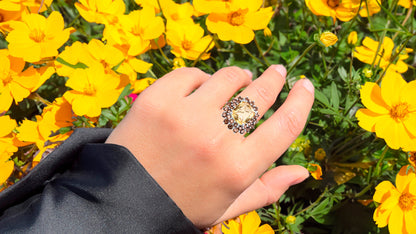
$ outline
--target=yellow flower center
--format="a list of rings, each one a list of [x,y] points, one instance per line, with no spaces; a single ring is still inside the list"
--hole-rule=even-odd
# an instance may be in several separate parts
[[[393,106],[390,110],[390,115],[393,119],[397,120],[401,120],[405,118],[408,113],[409,113],[408,108],[409,105],[406,103],[400,103],[398,104]]]
[[[188,50],[192,48],[192,42],[185,39],[182,43],[182,47],[184,50]]]
[[[244,19],[245,15],[248,11],[249,10],[242,10],[240,9],[234,12],[229,15],[229,23],[234,26],[239,26],[243,24],[244,23]]]
[[[85,88],[84,86],[84,94],[89,95],[87,96],[92,96],[96,94],[96,90],[94,86],[93,85],[89,83]]]
[[[9,84],[13,79],[14,78],[10,75],[6,75],[4,79],[3,80],[3,86],[5,86]]]
[[[45,37],[45,35],[43,31],[38,29],[35,29],[30,32],[29,37],[36,42],[38,42],[38,43],[43,41]]]
[[[139,25],[135,25],[132,29],[132,33],[137,36],[143,35],[143,30],[140,26],[139,28]]]
[[[335,8],[339,6],[340,0],[328,0],[327,2],[328,6],[332,7],[330,8]]]
[[[399,198],[399,202],[398,204],[400,208],[404,211],[407,211],[413,209],[416,203],[416,197],[413,195],[409,193],[403,193]]]

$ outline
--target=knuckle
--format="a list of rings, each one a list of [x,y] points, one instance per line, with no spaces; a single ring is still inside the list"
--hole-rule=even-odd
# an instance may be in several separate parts
[[[257,95],[260,100],[259,101],[267,104],[271,104],[274,103],[276,97],[274,96],[272,91],[270,88],[261,86],[260,85],[256,85],[255,84],[254,89]]]
[[[238,82],[240,81],[244,81],[248,80],[248,77],[242,69],[234,66],[230,67],[229,67],[221,69],[221,74],[227,82],[232,83]]]
[[[195,138],[192,141],[193,146],[190,148],[193,148],[195,154],[201,157],[207,158],[212,158],[219,153],[221,147],[220,142],[218,138],[214,137],[209,138],[209,137],[200,136]]]
[[[304,125],[303,121],[300,118],[296,113],[296,111],[291,110],[287,110],[289,111],[286,111],[282,114],[280,119],[281,127],[283,127],[285,131],[289,134],[289,137],[291,137],[295,138],[302,132]]]

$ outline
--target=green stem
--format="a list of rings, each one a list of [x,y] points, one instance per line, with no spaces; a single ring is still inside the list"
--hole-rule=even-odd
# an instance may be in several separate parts
[[[240,44],[243,49],[248,55],[259,63],[263,65],[264,66],[268,66],[260,60],[255,56],[246,48],[244,44]]]
[[[205,53],[207,52],[211,45],[214,41],[214,36],[212,36],[212,38],[210,42],[207,46],[203,51],[203,52],[200,53],[197,58],[192,64],[192,67],[195,67],[198,62]]]
[[[151,50],[149,50],[148,53],[149,56],[152,61],[152,63],[156,64],[163,73],[166,74],[170,71],[166,69],[155,59]]]
[[[254,41],[256,46],[258,50],[260,55],[268,67],[269,65],[270,67],[270,64],[268,60],[266,58],[256,38],[257,37],[254,37]]]
[[[287,72],[287,78],[288,76],[293,70],[303,57],[305,57],[308,52],[319,43],[315,42],[310,45],[310,46],[306,48],[302,54],[294,61],[292,61],[292,65],[290,67]]]
[[[382,153],[378,161],[374,170],[375,176],[376,177],[378,177],[380,173],[382,162],[383,161],[385,156],[389,149],[389,148],[386,144],[385,148]]]
[[[278,208],[278,202],[274,202],[276,203],[273,203],[273,207],[275,211],[276,215],[275,220],[277,223],[279,233],[281,233],[281,229],[282,231],[283,229],[280,219],[280,208]]]
[[[75,24],[75,21],[79,19],[81,17],[79,13],[71,22],[67,27],[68,28]]]
[[[158,50],[167,63],[171,66],[172,66],[172,62],[166,55],[163,51],[162,49],[157,42],[156,39],[153,39],[153,40],[157,46]]]
[[[307,207],[306,207],[298,212],[294,215],[295,217],[299,215],[316,206],[323,198],[327,192],[328,191],[328,187],[327,186],[322,194],[320,194],[320,195],[315,202],[314,202]]]

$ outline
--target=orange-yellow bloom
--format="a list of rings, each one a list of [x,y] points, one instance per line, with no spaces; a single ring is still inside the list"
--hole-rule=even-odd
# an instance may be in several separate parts
[[[368,37],[365,37],[362,43],[362,46],[356,47],[355,50],[354,56],[361,61],[368,64],[373,64],[385,70],[386,68],[402,73],[406,72],[408,69],[408,65],[403,61],[408,58],[408,53],[412,52],[413,50],[409,48],[405,48],[400,54],[396,62],[391,60],[393,59],[394,43],[391,38],[385,36],[378,51],[379,42],[372,39]]]
[[[334,34],[330,32],[325,32],[320,35],[320,40],[325,46],[326,47],[332,46],[333,45],[338,41],[338,37]]]
[[[348,36],[347,40],[348,44],[353,45],[355,45],[357,43],[358,37],[357,33],[356,31],[352,31]]]
[[[403,166],[396,177],[396,187],[389,181],[384,181],[377,185],[375,194],[372,199],[376,202],[381,203],[376,209],[373,215],[373,218],[378,227],[384,227],[388,225],[388,227],[390,234],[416,233],[416,226],[415,222],[416,218],[416,176],[412,169],[408,170],[407,166]]]
[[[359,109],[356,114],[358,120],[358,124],[363,128],[368,131],[376,133],[377,137],[384,139],[389,147],[395,149],[401,148],[406,151],[416,151],[416,81],[412,81],[408,83],[404,80],[400,74],[388,69],[382,81],[381,87],[375,83],[367,82],[360,90],[362,102],[366,108]]]
[[[359,9],[360,4],[360,0],[305,0],[307,7],[316,15],[329,16],[333,18],[334,22],[338,19],[342,21],[348,21],[352,19],[357,13]]]
[[[75,5],[80,14],[86,21],[101,24],[113,24],[117,22],[117,17],[124,14],[125,10],[125,4],[123,0],[79,0],[79,4],[77,1]]]
[[[416,0],[399,0],[397,4],[406,8],[411,8],[412,6],[416,6]]]
[[[252,211],[248,213],[241,215],[235,219],[232,219],[225,222],[222,225],[221,231],[225,234],[240,234],[244,233],[251,234],[274,234],[274,230],[272,229],[270,225],[266,224],[260,226],[261,222],[260,218],[256,211]]]
[[[104,31],[104,37],[110,45],[117,47],[127,47],[127,54],[130,56],[136,56],[145,52],[150,48],[150,41],[160,37],[165,30],[164,24],[162,18],[156,15],[153,9],[144,7],[142,10],[131,11],[128,15],[123,15],[119,17],[119,23],[114,26],[107,25]]]
[[[309,163],[307,168],[311,175],[315,180],[322,180],[322,169],[320,165],[318,164],[313,163]]]
[[[362,4],[361,8],[359,12],[360,16],[365,17],[371,16],[377,13],[381,10],[380,6],[381,2],[381,0],[366,0],[368,1],[363,1]]]
[[[175,56],[184,58],[192,60],[199,58],[204,60],[209,58],[210,54],[207,52],[212,49],[214,45],[212,37],[208,35],[204,37],[204,32],[203,28],[198,25],[193,23],[186,24],[172,23],[170,27],[166,32],[166,36],[168,44],[172,46],[172,52]]]
[[[172,0],[159,0],[162,10],[163,14],[167,20],[167,28],[169,28],[170,24],[173,22],[184,24],[188,24],[193,23],[193,21],[192,17],[194,14],[194,7],[188,2],[182,4],[178,4],[176,3]]]
[[[53,73],[53,69],[43,74],[38,72],[35,68],[31,66],[27,68],[23,71],[25,67],[25,62],[20,58],[16,58],[9,55],[9,51],[6,49],[2,49],[4,50],[0,50],[0,113],[8,110],[14,100],[16,104],[24,99],[30,95],[30,93],[48,78]]]
[[[101,108],[111,107],[117,100],[120,94],[121,90],[117,89],[120,82],[120,79],[112,74],[106,74],[102,64],[101,66],[97,65],[84,69],[77,69],[72,73],[67,81],[66,86],[70,87],[72,90],[68,91],[64,94],[64,98],[70,103],[75,114],[81,116],[85,115],[91,117],[98,117],[101,113]]]
[[[16,20],[20,20],[23,14],[42,12],[47,10],[48,5],[49,7],[53,0],[45,0],[41,1],[37,0],[2,0],[0,3],[0,30],[9,31],[12,29],[8,25],[10,21]]]
[[[54,10],[48,18],[38,14],[30,14],[22,16],[22,22],[16,21],[10,23],[11,28],[14,28],[5,39],[9,42],[8,46],[11,56],[23,58],[25,61],[33,63],[45,58],[57,56],[58,54],[58,50],[68,39],[72,28],[64,29],[64,21],[60,13]]]
[[[263,1],[259,0],[245,1],[246,0],[218,1],[196,0],[193,1],[195,9],[200,12],[206,12],[210,13],[206,20],[206,24],[210,32],[217,33],[220,40],[227,41],[232,40],[237,43],[244,44],[251,42],[254,38],[254,34],[253,30],[260,30],[266,28],[273,14],[272,7],[265,8],[261,8]]]
[[[18,149],[13,143],[13,139],[12,132],[16,125],[16,121],[12,119],[8,116],[0,116],[0,127],[1,125],[0,132],[0,184],[2,184],[6,181],[13,171],[14,167],[14,162],[10,158]]]

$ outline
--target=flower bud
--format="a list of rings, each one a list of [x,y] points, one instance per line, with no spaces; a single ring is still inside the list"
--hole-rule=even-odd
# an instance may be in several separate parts
[[[352,33],[351,31],[347,39],[348,44],[353,45],[355,45],[358,39],[357,33],[356,31],[352,31]]]
[[[330,32],[325,32],[320,35],[320,41],[326,46],[324,47],[328,47],[334,45],[338,40],[337,36],[334,34]]]

